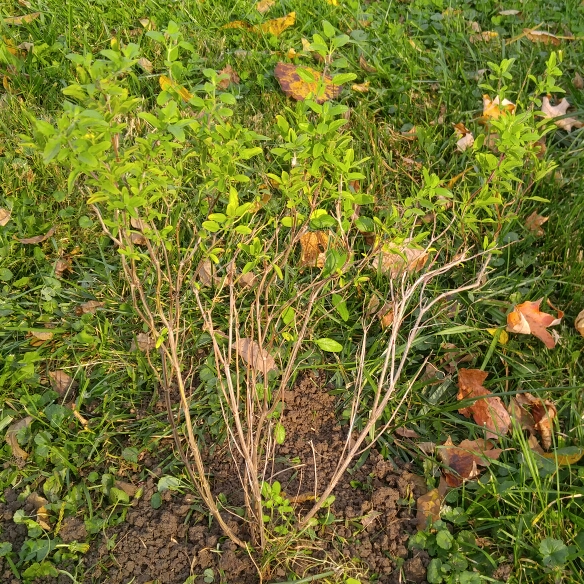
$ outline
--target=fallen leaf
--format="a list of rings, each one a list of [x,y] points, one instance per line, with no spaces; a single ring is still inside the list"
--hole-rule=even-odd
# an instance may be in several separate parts
[[[228,88],[230,84],[239,84],[240,78],[236,71],[232,68],[230,64],[227,64],[223,69],[219,71],[219,74],[228,76],[219,81],[218,86],[220,89],[224,90]]]
[[[264,373],[277,369],[275,360],[267,351],[262,349],[258,344],[258,343],[248,338],[242,338],[237,341],[234,346],[235,350],[240,357],[257,372]]]
[[[535,423],[536,430],[540,433],[542,446],[545,450],[549,450],[553,442],[553,420],[557,415],[557,410],[554,404],[549,399],[544,402],[538,398],[533,405],[531,410]]]
[[[580,335],[584,336],[584,310],[582,310],[576,317],[574,325],[576,329],[580,334]]]
[[[152,20],[148,18],[140,18],[139,21],[142,27],[147,30],[152,30],[155,28],[154,24]]]
[[[11,217],[11,211],[1,208],[0,209],[0,227],[2,227],[6,225],[9,221]]]
[[[271,9],[275,4],[275,0],[261,0],[255,5],[256,9],[259,13],[263,14]]]
[[[557,36],[547,32],[529,29],[524,29],[523,32],[526,37],[532,42],[536,43],[549,44],[556,46],[558,46],[561,44],[561,40]]]
[[[62,278],[65,272],[72,272],[72,260],[69,256],[65,258],[58,259],[55,265],[55,276],[58,278]]]
[[[361,93],[365,93],[369,91],[370,81],[368,80],[361,84],[353,84],[352,86],[352,90]]]
[[[457,396],[458,400],[478,398],[472,405],[458,410],[462,415],[468,418],[472,416],[474,420],[478,425],[487,429],[487,438],[496,438],[507,433],[511,424],[509,415],[503,403],[499,397],[491,396],[489,391],[482,385],[488,374],[484,371],[473,369],[459,369],[459,390]]]
[[[34,49],[34,44],[29,42],[23,42],[18,45],[18,49],[22,50],[28,53]]]
[[[555,325],[560,323],[563,316],[563,312],[559,311],[557,317],[540,311],[539,309],[542,299],[535,302],[528,301],[515,306],[512,312],[507,315],[507,331],[519,334],[532,334],[541,340],[545,344],[548,349],[554,348],[556,343],[554,338],[546,329],[546,327]]]
[[[545,233],[541,226],[548,221],[549,217],[545,217],[538,215],[535,210],[525,221],[525,226],[529,232],[538,237],[544,236]]]
[[[195,272],[195,276],[204,287],[209,287],[216,283],[221,279],[214,275],[213,265],[211,261],[207,259],[208,260],[201,260]]]
[[[149,74],[153,72],[153,65],[151,61],[144,57],[141,57],[138,61],[137,63],[145,72]]]
[[[508,334],[505,330],[496,328],[490,328],[486,330],[493,336],[498,333],[496,332],[500,330],[498,341],[498,343],[502,345],[506,345],[508,342],[509,338]]]
[[[31,346],[40,346],[44,343],[53,339],[53,333],[48,331],[30,331],[31,342],[30,340]]]
[[[419,438],[419,434],[414,430],[409,429],[404,427],[399,427],[395,429],[395,433],[400,436],[406,438]]]
[[[256,278],[255,274],[252,272],[248,272],[244,274],[243,274],[237,279],[237,283],[241,285],[241,286],[245,288],[252,287],[255,282]]]
[[[131,227],[138,230],[143,231],[148,227],[147,223],[143,220],[139,218],[131,217],[130,220]]]
[[[61,370],[54,371],[49,371],[49,376],[53,389],[62,397],[70,391],[74,391],[78,387],[78,382],[71,378],[68,374]]]
[[[37,244],[43,242],[49,238],[55,233],[56,229],[57,228],[53,227],[45,234],[27,238],[18,239],[19,242],[23,244]]]
[[[13,456],[25,460],[29,457],[28,453],[21,448],[17,439],[17,433],[23,428],[29,427],[33,420],[32,416],[28,416],[10,425],[7,430],[5,436],[5,440],[11,447]]]
[[[416,503],[417,509],[416,520],[417,530],[424,530],[431,526],[431,524],[440,519],[440,513],[442,500],[442,496],[437,488],[434,488],[424,495],[418,497]]]
[[[521,11],[513,9],[509,9],[505,10],[501,10],[499,13],[499,15],[506,16],[513,16],[518,15],[522,12]]]
[[[378,70],[375,67],[370,65],[366,60],[362,54],[359,58],[359,64],[361,68],[362,69],[367,72],[374,73]]]
[[[556,125],[567,132],[571,132],[573,127],[580,128],[584,126],[584,123],[572,117],[564,117],[560,119],[554,119],[561,116],[565,116],[570,105],[566,98],[563,98],[557,105],[553,106],[551,105],[548,97],[544,96],[542,99],[542,111],[547,119],[553,119]]]
[[[50,531],[51,527],[49,521],[49,516],[47,510],[45,506],[50,502],[43,497],[39,496],[37,492],[33,492],[26,498],[26,503],[34,507],[36,511],[36,520],[39,525],[45,530]]]
[[[311,44],[309,40],[303,37],[301,38],[302,50],[305,52],[310,53],[311,51]]]
[[[382,307],[378,314],[380,322],[382,329],[386,329],[393,323],[394,319],[394,312],[392,303],[388,303]]]
[[[326,256],[326,252],[328,245],[328,234],[324,231],[316,231],[306,233],[300,237],[301,255],[300,266],[316,267],[320,268],[324,267]]]
[[[469,23],[469,24],[472,30],[477,33],[480,33],[482,29],[481,28],[480,24],[476,21],[473,21]]]
[[[420,442],[415,445],[423,452],[423,453],[429,456],[433,454],[436,449],[436,444],[433,442]]]
[[[545,454],[535,435],[530,435],[527,442],[531,449],[532,450],[537,453],[543,456]]]
[[[514,419],[520,428],[527,430],[532,434],[535,434],[535,421],[529,410],[524,407],[524,401],[519,397],[523,394],[518,394],[518,395],[510,398],[510,402],[508,407],[508,411],[512,419]]]
[[[579,89],[584,89],[584,78],[577,72],[576,72],[572,81],[574,88]]]
[[[515,113],[516,105],[505,98],[500,104],[499,96],[496,96],[494,100],[491,100],[489,96],[485,94],[483,97],[483,120],[487,121],[490,119],[497,119],[503,115]]]
[[[147,244],[147,239],[141,233],[137,233],[133,232],[130,235],[130,240],[132,244],[140,246],[146,246]]]
[[[447,485],[451,487],[458,487],[466,480],[470,480],[476,478],[480,475],[479,466],[489,466],[492,460],[496,460],[503,450],[494,448],[491,442],[482,439],[472,440],[464,440],[456,447],[449,436],[447,440],[440,448],[439,452],[441,459],[450,469],[454,470],[456,474],[445,471],[445,477]]]
[[[254,28],[248,23],[244,21],[238,20],[237,21],[233,21],[225,24],[220,28],[227,29],[236,29],[251,30]]]
[[[291,12],[283,17],[272,19],[253,28],[252,30],[261,31],[267,34],[271,34],[278,37],[283,31],[295,24],[296,16],[296,12]]]
[[[469,37],[469,41],[474,44],[481,42],[488,42],[499,37],[498,33],[493,31],[483,31]]]
[[[463,152],[470,148],[474,145],[474,138],[472,133],[467,133],[469,134],[464,135],[457,141],[456,145],[458,151]]]
[[[338,96],[342,90],[342,86],[332,84],[332,78],[308,67],[302,67],[292,64],[280,62],[276,65],[274,72],[282,90],[286,95],[298,101],[304,101],[310,94],[317,103],[322,103]],[[313,81],[306,81],[301,78],[298,72],[299,70],[305,75],[311,76]],[[317,95],[321,82],[324,83],[324,93],[321,95]]]
[[[131,498],[135,496],[139,490],[139,487],[127,482],[119,480],[115,480],[114,484],[115,488],[117,488],[121,490],[125,493]]]
[[[27,24],[35,20],[40,16],[41,12],[34,12],[24,15],[20,16],[16,16],[4,18],[4,23],[8,25],[17,25]]]
[[[373,524],[378,517],[382,515],[382,513],[378,511],[371,510],[365,515],[361,518],[361,523],[364,529],[366,529]]]
[[[132,344],[129,351],[135,351],[137,347],[140,351],[144,352],[148,352],[155,348],[155,343],[148,333],[141,332],[136,335],[136,339],[132,341]]]
[[[393,278],[395,278],[404,272],[411,273],[421,270],[424,266],[428,258],[428,253],[424,250],[409,247],[406,242],[398,247],[394,244],[385,245],[373,260],[372,266],[375,270],[379,269],[382,273],[388,273]]]
[[[168,91],[172,90],[179,94],[181,98],[185,101],[189,101],[193,96],[186,88],[164,75],[160,75],[159,82],[160,86],[163,91]]]
[[[95,314],[96,310],[105,306],[105,302],[93,301],[89,301],[79,305],[76,309],[76,314],[80,316],[80,315],[85,314]]]
[[[573,446],[571,447],[567,447],[561,448],[549,453],[542,453],[542,456],[547,459],[557,461],[558,466],[566,466],[576,464],[584,455],[584,449]]]

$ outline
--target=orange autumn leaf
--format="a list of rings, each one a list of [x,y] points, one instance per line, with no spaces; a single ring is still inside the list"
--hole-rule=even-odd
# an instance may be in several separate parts
[[[584,310],[582,310],[577,316],[574,322],[575,329],[584,337]]]
[[[363,83],[359,84],[353,84],[352,86],[352,90],[360,93],[364,93],[369,91],[370,81],[368,80]]]
[[[338,96],[343,86],[333,85],[331,77],[308,67],[301,67],[291,64],[280,62],[276,66],[275,71],[275,75],[283,92],[288,96],[298,101],[304,101],[310,94],[316,102],[321,103]],[[324,93],[321,95],[317,95],[321,79],[324,84]],[[312,77],[313,81],[309,81],[302,79],[301,75],[304,77]]]
[[[526,429],[533,435],[536,431],[540,434],[543,447],[547,450],[550,448],[553,442],[553,421],[557,414],[557,410],[553,402],[535,397],[527,392],[515,395],[511,400],[509,410],[511,414],[519,423],[521,428]]]
[[[558,466],[567,466],[575,464],[584,456],[584,449],[571,446],[573,447],[567,447],[561,448],[549,453],[540,453],[543,457],[550,460],[557,461]]]
[[[324,267],[326,256],[326,252],[328,244],[328,236],[326,232],[322,231],[315,231],[306,233],[300,237],[301,253],[300,265],[320,268]]]
[[[555,339],[545,328],[560,323],[563,316],[563,311],[558,311],[557,318],[551,315],[540,311],[539,307],[541,303],[542,299],[535,302],[528,301],[515,306],[512,312],[507,315],[507,331],[519,334],[532,334],[538,338],[550,349],[555,348]]]
[[[186,88],[179,84],[174,81],[167,76],[161,75],[159,81],[160,86],[163,91],[169,91],[171,90],[179,94],[181,98],[185,101],[189,101],[193,96]]]
[[[504,98],[501,103],[497,95],[493,101],[486,93],[483,97],[483,121],[487,122],[491,119],[497,119],[503,115],[515,113],[516,105]]]
[[[429,525],[440,519],[440,514],[442,498],[438,488],[434,488],[424,495],[420,496],[416,501],[417,511],[416,520],[417,530],[423,530],[427,529]]]
[[[228,88],[230,84],[236,85],[240,83],[240,77],[230,64],[227,64],[223,69],[219,71],[219,75],[225,75],[226,77],[222,79],[218,82],[218,88],[223,89],[223,90]]]
[[[458,400],[477,398],[471,406],[459,409],[459,413],[468,418],[472,416],[477,424],[487,429],[487,438],[496,438],[507,433],[511,424],[509,415],[503,403],[499,397],[494,396],[482,385],[488,374],[484,371],[473,369],[459,369],[459,390],[457,396]]]

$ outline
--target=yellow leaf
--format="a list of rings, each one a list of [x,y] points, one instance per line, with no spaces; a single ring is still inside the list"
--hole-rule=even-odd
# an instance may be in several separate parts
[[[226,24],[221,27],[224,29],[242,29],[251,30],[252,28],[249,24],[243,21],[239,20],[235,21],[233,21]]]
[[[185,101],[189,101],[193,96],[186,88],[178,84],[167,76],[161,75],[159,81],[160,86],[163,91],[167,91],[172,90],[179,94],[181,98]]]
[[[256,10],[262,14],[263,14],[271,9],[275,4],[275,0],[260,0],[256,5]]]
[[[275,75],[280,85],[283,92],[297,101],[302,101],[306,99],[310,93],[317,103],[322,103],[339,95],[342,87],[333,85],[331,77],[308,67],[301,67],[291,64],[279,62],[275,69]],[[298,73],[299,69],[313,77],[314,81],[310,82],[304,81]],[[324,84],[324,93],[321,95],[317,95],[321,80]]]
[[[270,20],[258,26],[254,27],[254,30],[259,31],[276,36],[278,36],[285,30],[295,24],[296,14],[295,12],[291,12],[283,17]]]
[[[325,0],[326,3],[333,6],[338,6],[339,4],[338,0]]]
[[[573,447],[565,447],[549,453],[543,453],[541,454],[544,458],[557,461],[558,466],[568,466],[577,463],[584,455],[584,449]]]
[[[326,232],[322,231],[317,231],[313,232],[309,232],[300,237],[301,255],[300,265],[314,267],[322,268],[324,265],[326,257],[326,252],[328,245],[328,236]]]
[[[31,13],[24,15],[20,16],[8,17],[4,19],[4,23],[8,25],[17,25],[28,24],[36,19],[40,16],[40,12]]]
[[[353,84],[352,86],[352,90],[357,92],[364,93],[369,91],[370,81],[368,80],[361,84]]]
[[[481,42],[488,42],[498,37],[498,33],[493,31],[483,31],[469,37],[470,42],[474,44]]]
[[[500,330],[501,331],[498,340],[499,344],[506,345],[508,341],[509,337],[508,333],[505,330],[496,328],[490,328],[486,330],[493,336]]]
[[[501,104],[498,96],[496,96],[494,100],[491,100],[489,96],[485,94],[483,97],[483,121],[487,121],[490,119],[498,119],[499,117],[508,113],[513,114],[517,106],[505,98]]]

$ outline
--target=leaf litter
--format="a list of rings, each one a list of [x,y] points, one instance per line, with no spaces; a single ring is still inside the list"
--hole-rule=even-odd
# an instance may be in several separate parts
[[[25,460],[28,458],[29,454],[21,448],[18,442],[17,434],[21,429],[29,427],[32,424],[33,420],[32,416],[27,416],[24,418],[11,424],[8,428],[5,434],[5,439],[12,449],[13,456]]]
[[[534,302],[528,301],[514,306],[513,310],[507,316],[507,331],[519,334],[527,335],[532,334],[542,341],[549,350],[555,347],[556,341],[547,329],[547,327],[556,325],[560,323],[563,317],[563,312],[559,310],[556,317],[540,311],[539,307],[543,299],[540,299]]]
[[[338,96],[342,89],[342,85],[333,85],[331,75],[324,74],[311,68],[282,62],[279,62],[276,66],[274,72],[276,78],[283,92],[289,97],[297,101],[304,101],[310,94],[317,103],[322,103]],[[323,92],[319,94],[319,87]]]

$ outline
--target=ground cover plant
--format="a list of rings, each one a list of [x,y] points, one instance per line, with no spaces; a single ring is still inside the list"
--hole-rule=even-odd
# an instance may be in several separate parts
[[[584,578],[582,315],[583,193],[580,179],[583,7],[576,2],[471,3],[422,0],[400,3],[347,0],[159,3],[147,2],[13,2],[1,6],[2,144],[0,153],[1,411],[0,571],[3,581],[146,582],[581,582]]]

